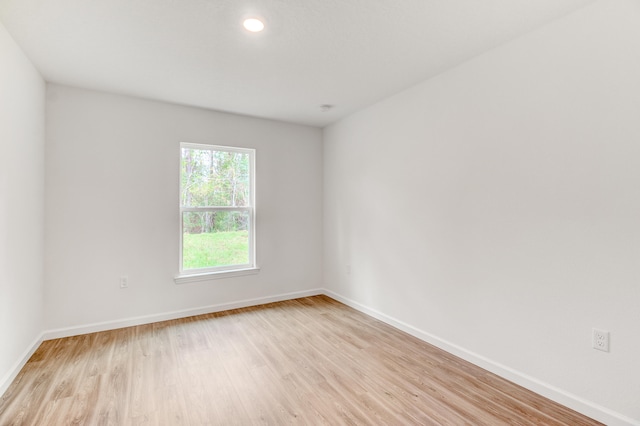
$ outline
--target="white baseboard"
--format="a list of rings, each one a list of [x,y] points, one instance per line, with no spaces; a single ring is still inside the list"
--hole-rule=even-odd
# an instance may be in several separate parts
[[[85,334],[151,323],[188,317],[198,315],[224,311],[282,301],[324,294],[323,289],[313,289],[304,291],[287,293],[278,295],[244,300],[176,311],[128,318],[118,320],[95,323],[79,326],[49,330],[43,333],[44,340],[48,340]]]
[[[394,318],[329,290],[325,289],[322,293],[357,310],[448,352],[501,377],[526,388],[536,393],[594,419],[610,426],[640,426],[640,421],[632,419],[621,414],[591,402],[544,382],[489,359]]]
[[[39,335],[24,352],[22,355],[0,381],[0,396],[2,396],[8,389],[11,384],[15,379],[21,370],[33,354],[38,348],[43,341],[43,334]]]

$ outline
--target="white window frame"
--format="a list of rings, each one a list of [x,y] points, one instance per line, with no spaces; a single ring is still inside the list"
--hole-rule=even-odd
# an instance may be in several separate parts
[[[175,278],[175,282],[179,284],[205,280],[243,275],[254,274],[259,271],[256,262],[256,231],[255,220],[256,216],[255,201],[255,149],[218,145],[200,144],[181,142],[179,160],[182,168],[182,149],[187,148],[203,150],[233,152],[247,154],[249,158],[249,199],[250,205],[241,207],[219,206],[193,207],[182,207],[182,185],[179,173],[179,197],[178,201],[179,207],[179,274]],[[219,211],[229,211],[248,212],[249,220],[248,228],[249,246],[249,262],[245,264],[193,269],[183,269],[183,212],[217,212]]]

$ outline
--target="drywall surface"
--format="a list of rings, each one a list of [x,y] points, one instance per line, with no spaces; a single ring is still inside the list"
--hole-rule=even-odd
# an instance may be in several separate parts
[[[602,1],[346,118],[324,130],[324,185],[325,287],[348,300],[466,352],[567,397],[564,401],[612,423],[640,423],[640,176],[640,2],[627,0]],[[611,331],[610,353],[592,349],[592,326]]]
[[[45,123],[45,83],[37,71],[15,43],[2,24],[0,24],[0,343],[0,395],[9,383],[42,334],[43,278],[44,159]]]
[[[45,236],[45,320],[47,330],[81,327],[86,325],[185,310],[318,288],[321,284],[322,227],[322,146],[320,129],[228,114],[48,84],[47,92],[46,206]],[[240,146],[256,149],[257,262],[261,269],[259,274],[185,284],[175,284],[179,258],[179,142]],[[119,289],[120,275],[128,276],[129,288]]]

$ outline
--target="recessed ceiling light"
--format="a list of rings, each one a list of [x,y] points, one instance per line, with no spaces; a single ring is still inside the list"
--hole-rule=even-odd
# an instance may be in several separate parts
[[[334,106],[329,104],[325,104],[320,106],[320,110],[323,112],[327,112],[331,110],[333,107]]]
[[[251,18],[244,20],[243,25],[245,29],[251,32],[259,32],[263,30],[264,28],[264,23],[258,19],[252,18]]]

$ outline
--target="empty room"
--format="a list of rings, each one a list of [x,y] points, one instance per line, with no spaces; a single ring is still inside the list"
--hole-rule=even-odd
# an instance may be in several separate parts
[[[133,0],[0,0],[0,425],[250,425],[254,424],[479,425],[640,425],[640,0]]]

